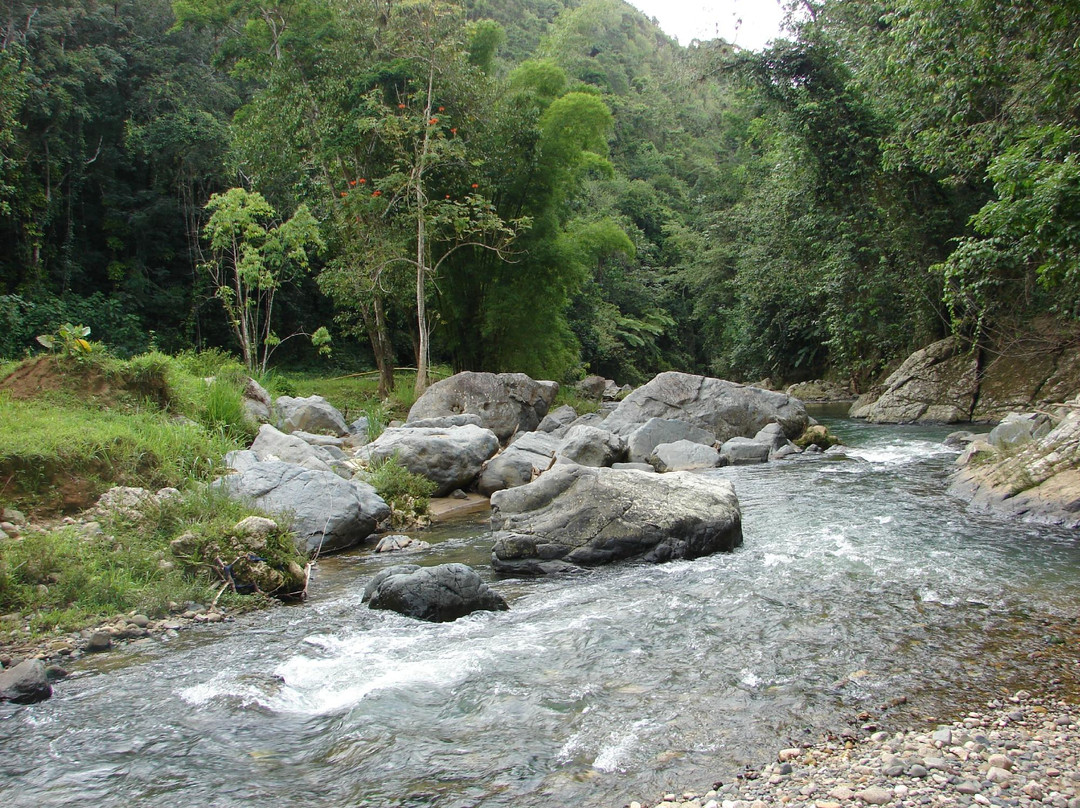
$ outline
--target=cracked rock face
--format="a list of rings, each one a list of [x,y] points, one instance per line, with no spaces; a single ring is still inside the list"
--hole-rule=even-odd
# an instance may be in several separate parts
[[[1020,448],[1009,447],[997,451],[987,443],[983,453],[970,452],[961,457],[964,464],[951,481],[949,492],[965,499],[977,510],[989,511],[1036,522],[1080,528],[1080,398],[1072,404],[1073,409],[1047,434],[1023,444]]]
[[[928,422],[952,423],[970,420],[979,388],[977,355],[967,350],[955,337],[949,337],[912,354],[883,384],[885,390],[875,399],[872,393],[856,401],[850,412],[851,417],[864,418],[875,423],[905,423]]]
[[[685,472],[658,475],[632,470],[559,465],[530,484],[492,494],[492,526],[495,537],[492,560],[495,570],[515,574],[546,574],[634,558],[652,562],[695,558],[732,549],[742,544],[741,513],[733,487],[728,480]]]
[[[711,433],[717,442],[722,443],[733,437],[751,437],[768,424],[779,423],[787,437],[794,438],[801,434],[808,424],[807,414],[801,401],[784,394],[714,378],[676,372],[664,372],[627,396],[603,423],[604,428],[621,435],[627,436],[652,418],[681,421]]]

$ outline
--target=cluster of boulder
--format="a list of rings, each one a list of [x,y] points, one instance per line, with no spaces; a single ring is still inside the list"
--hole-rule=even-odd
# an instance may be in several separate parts
[[[731,482],[689,472],[731,464],[760,463],[803,452],[791,440],[804,434],[811,423],[800,400],[784,394],[701,376],[668,372],[633,392],[598,377],[586,380],[579,392],[600,402],[598,412],[580,415],[567,405],[551,412],[559,385],[522,375],[464,372],[432,385],[414,404],[405,423],[392,425],[370,442],[364,424],[351,425],[320,397],[266,399],[256,390],[251,410],[276,422],[264,424],[251,448],[226,457],[231,472],[216,483],[224,490],[271,512],[287,511],[300,548],[312,553],[345,549],[366,540],[389,514],[388,506],[357,472],[390,459],[436,484],[436,497],[472,487],[492,499],[493,565],[500,573],[543,574],[633,557],[653,561],[697,557],[741,544],[741,515]],[[366,598],[375,609],[392,602],[413,616],[456,613],[457,608],[442,602],[420,608],[395,592],[403,581],[412,590],[461,592],[461,570],[440,571],[439,586],[400,573],[383,577]],[[383,550],[403,549],[411,544],[397,539],[381,544]]]

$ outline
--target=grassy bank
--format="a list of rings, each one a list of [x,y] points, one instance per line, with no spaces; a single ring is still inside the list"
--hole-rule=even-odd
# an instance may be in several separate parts
[[[219,474],[224,453],[247,444],[255,429],[243,416],[242,392],[246,377],[237,363],[219,353],[169,357],[155,352],[125,362],[98,353],[84,358],[45,356],[0,368],[0,509],[27,515],[31,524],[17,526],[7,538],[0,538],[0,639],[17,642],[50,631],[75,629],[127,611],[162,615],[171,603],[239,597],[222,591],[223,566],[243,552],[243,541],[232,528],[254,510],[210,492],[204,484]],[[116,485],[179,489],[180,496],[114,512],[84,514],[103,492]],[[271,568],[288,570],[303,561],[282,529],[260,540],[259,554]]]

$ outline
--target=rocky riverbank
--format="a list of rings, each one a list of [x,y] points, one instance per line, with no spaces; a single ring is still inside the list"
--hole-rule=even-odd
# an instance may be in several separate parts
[[[878,731],[861,740],[830,739],[817,744],[779,750],[776,760],[759,771],[747,771],[731,784],[723,784],[699,796],[692,792],[664,794],[658,802],[630,802],[628,808],[768,808],[782,804],[791,808],[839,808],[868,805],[919,806],[1051,806],[1055,808],[1080,808],[1080,707],[1066,701],[1034,696],[1022,690],[1003,700],[993,700],[953,722],[930,730]]]

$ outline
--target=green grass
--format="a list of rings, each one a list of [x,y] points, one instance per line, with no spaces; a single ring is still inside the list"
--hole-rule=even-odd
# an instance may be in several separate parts
[[[552,411],[560,407],[568,404],[580,415],[588,413],[597,412],[600,406],[600,402],[594,399],[588,398],[582,398],[571,385],[561,385],[555,400],[550,409]]]
[[[240,366],[224,354],[169,356],[152,352],[125,362],[103,354],[76,362],[39,359],[7,366],[0,382],[0,506],[14,506],[36,520],[83,509],[114,485],[181,489],[184,497],[146,508],[140,518],[115,517],[101,524],[101,532],[66,526],[46,533],[26,529],[21,537],[0,540],[0,614],[14,613],[14,625],[1,628],[36,634],[83,627],[126,611],[162,614],[169,602],[207,601],[221,588],[221,565],[240,559],[237,568],[260,592],[286,594],[302,587],[302,557],[284,526],[256,546],[231,535],[231,528],[254,511],[208,489],[204,483],[220,473],[223,454],[246,445],[255,428],[244,417],[241,394],[246,379]],[[19,387],[12,371],[34,374],[35,382]],[[183,552],[175,555],[169,543],[184,535]],[[230,591],[221,596],[235,605],[242,601]],[[266,563],[247,559],[250,549]]]
[[[411,473],[393,456],[380,463],[373,464],[362,476],[376,491],[391,508],[391,526],[398,531],[417,525],[426,516],[430,498],[437,488],[435,483],[421,476]]]
[[[416,373],[411,371],[402,371],[395,374],[395,388],[384,402],[378,396],[378,373],[353,374],[328,378],[319,374],[293,372],[276,374],[276,378],[282,380],[286,387],[294,391],[286,394],[304,397],[312,395],[322,395],[345,416],[347,423],[368,414],[373,407],[382,405],[387,420],[404,420],[416,399],[415,390]],[[433,380],[445,378],[452,374],[448,367],[433,368],[431,376]]]
[[[232,534],[232,527],[254,511],[208,488],[190,490],[186,496],[143,508],[141,519],[122,514],[102,520],[99,531],[86,530],[74,525],[46,533],[28,532],[20,540],[0,540],[0,612],[21,614],[20,620],[34,634],[77,629],[124,612],[139,611],[153,618],[167,613],[170,602],[209,602],[222,587],[219,560],[229,563],[250,549]],[[258,551],[273,569],[288,569],[290,564],[299,566],[304,560],[284,529],[275,532]],[[183,535],[184,554],[176,556],[169,543]],[[229,604],[236,606],[240,601],[230,593]],[[288,581],[295,590],[297,582]]]

